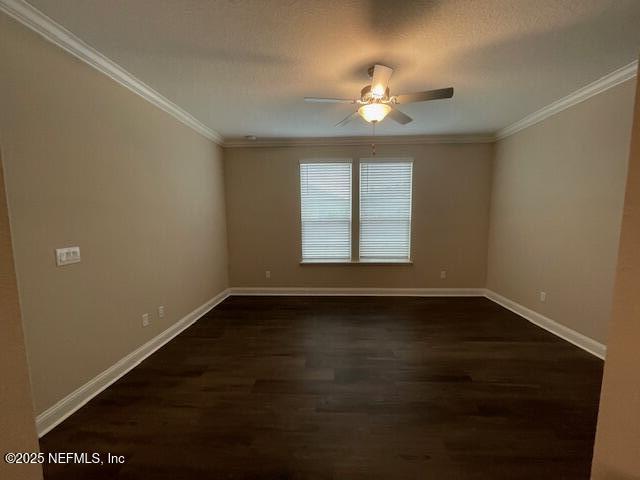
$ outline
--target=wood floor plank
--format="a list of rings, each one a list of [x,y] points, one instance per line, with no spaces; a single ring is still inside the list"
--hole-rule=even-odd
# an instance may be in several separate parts
[[[43,452],[108,452],[127,457],[124,465],[45,465],[45,479],[356,479],[537,479],[589,479],[603,362],[483,298],[357,297],[235,297],[228,299],[40,440]]]

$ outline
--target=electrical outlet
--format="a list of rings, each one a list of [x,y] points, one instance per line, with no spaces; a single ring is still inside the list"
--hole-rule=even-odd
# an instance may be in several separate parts
[[[542,291],[540,291],[539,296],[541,302],[546,302],[546,296],[547,296],[546,292]]]
[[[165,313],[164,308],[164,306],[159,306],[158,309],[158,317],[160,318],[164,318]]]
[[[266,270],[265,273],[265,277],[266,279],[270,279],[271,278],[271,274],[270,270]]]
[[[80,247],[76,246],[72,247],[59,248],[55,250],[56,256],[56,262],[57,266],[62,266],[81,262]]]
[[[144,313],[142,316],[142,326],[145,327],[149,326],[151,322],[150,317],[148,313]]]
[[[447,277],[447,271],[445,270],[441,270],[440,273],[440,279],[446,279]]]

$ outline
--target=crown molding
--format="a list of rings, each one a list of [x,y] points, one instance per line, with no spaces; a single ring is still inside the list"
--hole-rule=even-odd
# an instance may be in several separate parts
[[[612,72],[598,80],[587,85],[508,126],[499,130],[496,134],[472,135],[411,135],[368,137],[311,137],[289,138],[260,138],[253,140],[242,138],[234,138],[224,139],[222,135],[208,127],[186,111],[134,76],[116,63],[87,44],[75,35],[24,0],[0,0],[0,10],[82,61],[114,80],[207,138],[226,148],[255,147],[343,146],[356,146],[367,145],[374,142],[378,145],[458,144],[473,143],[493,143],[516,133],[587,99],[636,76],[638,68],[637,60]]]
[[[266,147],[292,147],[323,146],[356,146],[369,145],[373,142],[377,145],[409,145],[432,144],[455,144],[478,143],[493,143],[496,138],[492,135],[403,135],[398,136],[380,136],[372,137],[368,136],[352,137],[310,137],[288,138],[259,138],[252,140],[241,138],[226,138],[222,147],[229,148]]]
[[[638,68],[638,61],[636,60],[575,91],[568,95],[528,115],[522,119],[500,130],[496,134],[496,139],[501,140],[522,130],[538,123],[553,115],[588,99],[613,87],[636,76]]]
[[[208,127],[194,117],[114,62],[84,42],[75,35],[53,20],[23,0],[0,0],[0,10],[61,48],[135,93],[197,132],[218,144],[222,145],[224,140],[221,135]]]

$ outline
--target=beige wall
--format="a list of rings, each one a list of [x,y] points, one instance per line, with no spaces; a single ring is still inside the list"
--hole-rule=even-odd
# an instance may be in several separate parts
[[[489,240],[487,287],[492,290],[600,342],[606,343],[607,324],[609,318],[625,183],[633,104],[634,81],[627,81],[507,138],[497,143],[494,167]],[[539,302],[539,291],[547,292],[546,303]]]
[[[225,163],[230,261],[230,282],[233,286],[250,287],[393,287],[402,288],[445,287],[484,287],[491,171],[492,145],[488,144],[377,146],[378,157],[397,156],[414,158],[414,178],[412,236],[412,266],[366,265],[299,265],[301,255],[299,189],[299,160],[311,158],[358,158],[370,156],[370,146],[255,148],[225,148]],[[441,269],[448,270],[448,279],[440,280]],[[271,270],[271,280],[265,280],[265,270]]]
[[[222,149],[136,95],[0,13],[0,143],[2,147],[15,252],[15,259],[36,410],[40,413],[227,287],[227,260]],[[54,248],[79,244],[83,263],[62,267],[55,267]],[[143,329],[140,316],[145,312],[153,314],[153,325]],[[161,321],[156,314],[158,305],[165,305],[167,315]]]
[[[20,312],[18,294],[13,259],[9,221],[6,202],[2,164],[0,160],[0,340],[0,413],[0,455],[4,456],[5,452],[38,452],[38,445],[35,427],[33,406]],[[7,480],[22,480],[42,478],[40,465],[9,465],[0,458],[0,478]]]
[[[640,159],[640,81],[636,93],[635,116],[631,149],[615,287],[612,319],[600,406],[592,475],[593,480],[640,480],[640,376],[638,370],[640,363]]]
[[[229,148],[223,154],[222,149],[109,79],[0,13],[0,146],[3,152],[17,273],[36,412],[41,412],[230,285],[244,287],[385,287],[408,288],[487,287],[603,343],[606,337],[626,171],[633,89],[628,81],[493,145],[487,144],[378,146],[378,156],[407,156],[415,158],[411,266],[367,265],[300,265],[300,223],[298,163],[301,158],[369,157],[369,146],[258,148]],[[82,248],[83,263],[60,268],[54,266],[54,248],[78,244]],[[146,311],[152,314],[153,325],[143,330],[139,316]],[[157,316],[157,305],[165,305],[167,315],[161,321]],[[540,289],[548,292],[547,303],[537,301]],[[448,270],[448,278],[440,280],[439,270]]]

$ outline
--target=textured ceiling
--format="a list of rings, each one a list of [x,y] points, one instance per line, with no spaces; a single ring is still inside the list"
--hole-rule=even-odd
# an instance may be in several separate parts
[[[402,127],[387,119],[376,128],[380,135],[491,133],[636,59],[640,48],[640,0],[262,0],[29,0],[30,3],[226,138],[252,134],[260,137],[347,136],[371,134],[371,128],[359,120],[340,130],[332,126],[352,111],[354,106],[305,104],[303,96],[355,97],[367,81],[366,68],[373,63],[384,63],[397,69],[390,83],[392,94],[451,86],[456,88],[454,99],[401,107],[415,122]]]

